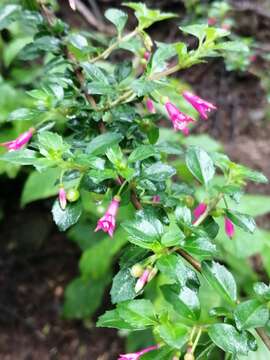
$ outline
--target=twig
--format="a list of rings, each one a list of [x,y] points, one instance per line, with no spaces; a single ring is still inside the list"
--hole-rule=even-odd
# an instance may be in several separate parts
[[[115,31],[113,27],[109,26],[106,25],[95,17],[86,5],[80,0],[76,0],[76,6],[77,10],[85,19],[90,25],[94,27],[99,31],[105,33],[109,35],[115,35],[116,32]]]

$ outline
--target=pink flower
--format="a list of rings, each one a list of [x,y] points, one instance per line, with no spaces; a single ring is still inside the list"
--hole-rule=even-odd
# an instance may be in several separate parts
[[[207,207],[208,206],[204,203],[200,203],[194,210],[193,213],[195,220],[195,221],[199,218],[200,218],[202,214],[206,211]]]
[[[69,0],[69,4],[72,10],[75,11],[76,11],[76,0]]]
[[[208,114],[206,114],[212,110],[218,109],[214,105],[210,103],[191,93],[192,92],[185,91],[183,94],[183,96],[198,112],[203,119],[207,119],[208,118]]]
[[[171,121],[173,125],[175,131],[180,130],[184,135],[188,135],[189,134],[189,130],[188,125],[190,122],[194,122],[194,119],[183,113],[174,105],[170,102],[165,102],[165,107],[169,115]]]
[[[227,217],[224,218],[225,224],[225,231],[228,237],[231,238],[234,236],[235,230],[234,225],[231,220]]]
[[[102,230],[106,233],[108,233],[110,237],[112,237],[114,233],[116,225],[116,217],[118,210],[120,202],[120,198],[116,195],[111,202],[103,217],[98,220],[97,226],[95,230],[95,232],[101,229]]]
[[[58,194],[58,198],[60,206],[62,210],[65,210],[67,203],[66,192],[64,188],[65,187],[61,187],[59,190]]]
[[[0,145],[5,147],[9,150],[7,151],[13,151],[20,150],[24,145],[28,143],[31,138],[32,137],[35,130],[34,128],[30,128],[29,130],[21,134],[14,140],[2,143]]]
[[[215,17],[212,17],[208,18],[208,25],[211,26],[215,25],[217,23],[217,19]]]
[[[155,350],[159,348],[159,345],[154,345],[142,350],[135,353],[123,354],[117,359],[120,360],[139,360],[141,356],[148,352]]]
[[[144,56],[143,56],[146,61],[148,61],[150,59],[151,55],[152,54],[148,51],[145,51]]]
[[[136,283],[135,288],[135,293],[137,293],[141,291],[144,287],[145,285],[148,281],[148,280],[150,273],[149,269],[146,269]]]
[[[152,198],[152,202],[155,203],[159,203],[160,201],[160,196],[158,195],[154,195]]]
[[[152,113],[156,113],[156,112],[153,101],[152,100],[148,98],[146,101],[146,106],[149,112]]]

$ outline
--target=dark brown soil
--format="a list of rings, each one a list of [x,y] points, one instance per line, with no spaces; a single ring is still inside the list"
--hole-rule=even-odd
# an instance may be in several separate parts
[[[6,216],[0,225],[0,242],[1,246],[0,267],[0,360],[44,360],[48,359],[109,360],[117,359],[117,355],[124,349],[123,341],[117,336],[115,331],[95,329],[93,323],[61,320],[61,309],[64,287],[76,274],[78,265],[79,251],[65,236],[59,233],[51,222],[48,202],[31,205],[21,212],[15,199],[20,197],[21,178],[14,181],[0,183],[1,200],[12,199],[12,203],[7,202],[4,206]],[[219,111],[206,122],[201,123],[195,131],[209,133],[224,144],[225,150],[232,159],[263,172],[270,178],[270,148],[269,144],[270,134],[270,124],[266,118],[266,94],[255,74],[259,70],[255,67],[244,73],[227,72],[222,61],[212,61],[185,72],[184,77],[198,93],[217,104]],[[262,47],[267,47],[270,37],[270,10],[266,1],[247,1],[233,0],[239,9],[235,14],[237,21],[237,30],[240,34],[253,35],[262,43]],[[151,6],[162,6],[167,10],[177,11],[182,16],[184,7],[181,1],[148,1]],[[79,15],[72,14],[66,5],[66,1],[61,1],[61,14],[77,26],[88,26]],[[165,33],[159,26],[150,30],[159,39],[166,37],[172,42],[175,32],[173,27]],[[270,194],[270,185],[259,186],[253,185],[248,188],[250,192]],[[106,7],[120,5],[120,1],[103,0],[99,2],[101,13]],[[269,219],[262,222],[269,228]]]

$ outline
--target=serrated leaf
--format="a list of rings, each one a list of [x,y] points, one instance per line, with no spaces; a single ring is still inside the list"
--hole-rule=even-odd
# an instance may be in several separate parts
[[[236,225],[240,227],[245,231],[252,233],[254,232],[256,228],[256,224],[253,218],[250,216],[249,215],[240,213],[235,211],[227,210],[226,213],[227,217]]]
[[[156,325],[157,321],[155,311],[152,303],[148,300],[140,299],[142,300],[135,300],[124,302],[118,303],[117,309],[121,318],[122,318],[135,329],[140,330]]]
[[[200,148],[195,146],[192,146],[188,148],[186,155],[186,163],[188,168],[195,178],[201,182],[201,183],[208,184],[210,180],[212,180],[213,177],[215,173],[215,169],[214,164],[212,160],[206,151]]]
[[[198,296],[197,290],[195,290],[186,286],[182,287],[178,285],[161,285],[161,290],[167,302],[172,305],[175,311],[180,315],[185,318],[192,320],[198,320],[200,316],[200,302]]]
[[[121,318],[117,309],[115,309],[113,310],[107,311],[102,315],[99,317],[97,322],[96,325],[98,327],[117,328],[118,329],[132,330],[134,328],[131,326]]]
[[[56,185],[56,181],[60,175],[60,169],[56,168],[48,169],[42,173],[35,171],[30,174],[25,182],[21,198],[21,205],[24,206],[29,203],[36,200],[45,199],[49,197],[57,194],[59,186]]]
[[[86,151],[88,154],[95,155],[104,155],[107,150],[108,149],[114,145],[118,144],[122,139],[122,135],[117,133],[108,132],[95,137],[88,145]]]
[[[65,210],[64,210],[60,207],[59,202],[57,199],[54,203],[52,210],[53,218],[60,231],[65,231],[77,222],[81,216],[82,210],[81,202],[79,201],[78,201],[74,203],[68,203],[68,204]]]
[[[257,300],[249,300],[237,305],[237,306],[234,312],[234,316],[237,328],[240,330],[246,330],[252,328],[260,327],[264,327],[269,319],[269,311],[266,305],[263,304]]]
[[[247,333],[243,332],[238,332],[232,325],[228,324],[214,324],[209,327],[208,333],[212,341],[220,348],[226,352],[232,353],[234,355],[247,355],[249,351],[248,340]]]
[[[113,304],[122,302],[123,301],[130,300],[136,297],[135,286],[137,280],[131,275],[130,270],[129,268],[124,268],[119,271],[114,277],[112,287],[110,292],[112,301]]]
[[[225,267],[216,262],[212,261],[202,261],[202,273],[203,275],[213,288],[215,288],[223,298],[231,304],[234,305],[237,299],[237,290],[236,283],[233,276]]]
[[[105,15],[105,16],[109,21],[115,25],[119,34],[121,34],[124,28],[128,18],[128,15],[124,12],[118,9],[113,8],[106,10]]]

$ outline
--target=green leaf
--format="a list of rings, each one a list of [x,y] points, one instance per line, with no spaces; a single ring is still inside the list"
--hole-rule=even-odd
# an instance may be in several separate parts
[[[115,310],[106,311],[105,314],[101,315],[98,319],[96,326],[99,327],[115,328],[120,329],[131,330],[134,328],[131,326],[121,318],[117,309],[113,309]]]
[[[206,151],[196,146],[192,146],[188,148],[186,155],[186,163],[188,168],[195,178],[201,182],[201,183],[208,184],[209,182],[213,177],[215,173],[215,169],[214,164],[212,160]]]
[[[254,220],[251,216],[234,211],[228,210],[226,212],[227,217],[236,225],[240,227],[245,231],[252,233],[254,232],[256,228],[256,224]]]
[[[206,35],[206,30],[208,27],[208,25],[200,24],[194,24],[196,25],[191,25],[180,27],[180,28],[183,32],[194,36],[198,38],[199,39],[200,43],[205,39]]]
[[[52,210],[53,218],[60,231],[64,231],[66,230],[73,225],[78,221],[81,215],[82,211],[81,203],[82,202],[78,201],[75,203],[69,203],[66,208],[65,210],[62,210],[59,204],[60,203],[57,199],[54,203]]]
[[[189,237],[191,238],[186,238],[184,242],[182,244],[181,242],[181,247],[189,253],[195,255],[202,257],[208,257],[213,256],[217,254],[217,249],[215,244],[211,242],[212,241],[208,238],[204,237]]]
[[[269,319],[269,311],[266,305],[261,304],[258,300],[249,300],[237,305],[237,306],[234,312],[234,316],[237,328],[240,330],[246,330],[252,328],[260,327],[264,327]]]
[[[172,347],[177,349],[181,349],[188,339],[188,331],[186,326],[182,324],[175,324],[167,322],[157,327],[156,330],[157,331],[159,335],[166,344]]]
[[[181,240],[183,240],[185,237],[184,233],[180,230],[180,228],[174,223],[172,221],[167,229],[167,230],[163,235],[161,239],[161,243],[166,247],[175,246],[179,245]]]
[[[25,61],[31,61],[37,58],[42,55],[46,52],[47,53],[51,52],[54,53],[58,52],[59,49],[60,41],[58,38],[51,36],[47,35],[35,38],[33,42],[28,44],[22,48],[18,55],[18,59]]]
[[[102,83],[104,82],[92,81],[94,82],[87,83],[86,89],[88,94],[91,94],[96,95],[94,94],[103,95],[111,95],[115,94],[115,88],[110,85]]]
[[[105,15],[106,18],[117,27],[118,34],[121,34],[124,28],[128,18],[128,15],[124,12],[118,9],[111,8],[111,9],[106,10]]]
[[[93,139],[88,145],[86,151],[88,154],[95,155],[104,155],[108,148],[112,147],[114,145],[118,144],[122,139],[122,135],[121,135],[117,133],[108,132],[106,133],[98,136]]]
[[[133,68],[132,66],[132,62],[128,60],[125,60],[117,65],[114,70],[114,75],[118,83],[120,83],[128,78],[132,73]]]
[[[167,302],[172,305],[175,311],[180,315],[185,318],[192,320],[198,320],[200,316],[200,302],[198,296],[197,290],[192,289],[186,286],[182,287],[178,285],[161,285],[161,290]]]
[[[153,145],[141,145],[132,151],[132,152],[129,157],[128,161],[131,163],[138,161],[141,161],[153,156],[157,155],[157,151]]]
[[[105,288],[110,281],[110,274],[107,274],[104,278],[97,280],[87,279],[80,277],[73,280],[67,287],[65,291],[65,299],[63,309],[63,314],[65,318],[72,319],[83,319],[88,317],[94,313],[100,304]]]
[[[128,221],[121,224],[122,226],[129,235],[129,241],[143,248],[150,249],[155,248],[160,240],[164,230],[163,226],[159,219],[154,216],[150,211],[141,210],[136,213],[134,220]]]
[[[10,25],[16,18],[16,16],[18,12],[21,8],[20,6],[14,4],[11,4],[3,6],[0,9],[0,31],[4,29]]]
[[[162,71],[167,65],[167,61],[171,58],[175,56],[176,56],[177,52],[176,48],[176,44],[172,44],[157,42],[157,49],[154,53],[151,62],[151,72],[153,73]]]
[[[32,150],[24,149],[22,150],[8,152],[0,156],[0,160],[6,161],[13,164],[22,165],[33,165],[38,159],[38,152]]]
[[[51,132],[47,131],[44,131],[38,134],[38,140],[40,152],[43,155],[53,160],[54,159],[59,159],[65,151],[69,149],[69,145],[65,144],[62,137],[56,133]]]
[[[159,349],[157,349],[149,352],[145,354],[140,357],[140,360],[171,360],[174,354],[175,354],[175,350],[170,347],[166,346],[163,346]]]
[[[52,196],[56,195],[58,192],[58,186],[56,185],[56,181],[60,175],[60,169],[52,168],[45,171],[41,173],[34,170],[28,177],[24,185],[24,186],[21,198],[21,205],[24,206],[29,203],[36,200],[45,199]]]
[[[144,78],[134,80],[131,84],[131,87],[132,89],[136,94],[139,97],[150,94],[151,93],[156,90],[160,87],[160,84],[151,80],[144,79]]]
[[[157,262],[157,266],[160,271],[171,281],[175,282],[181,285],[182,287],[187,286],[197,288],[200,284],[197,276],[194,270],[187,266],[179,255],[175,254],[171,254],[169,255],[163,255]]]
[[[156,162],[143,170],[143,175],[150,180],[158,181],[159,182],[167,180],[170,177],[176,174],[176,170],[172,166],[165,164],[161,162]]]
[[[103,83],[109,85],[109,81],[107,77],[101,69],[97,66],[88,62],[85,62],[81,64],[84,70],[88,77],[89,77],[94,81]]]
[[[156,326],[157,322],[155,311],[151,301],[142,299],[140,300],[135,300],[124,302],[118,303],[117,309],[121,318],[125,319],[126,322],[131,325],[134,329],[141,330],[151,326]]]
[[[238,332],[232,325],[228,324],[214,324],[209,327],[208,333],[212,341],[220,348],[226,352],[232,353],[234,355],[247,355],[249,350],[247,332]]]
[[[255,292],[258,296],[262,297],[267,300],[270,300],[270,286],[265,284],[266,283],[260,282],[256,282],[258,283],[254,284],[253,288]]]
[[[215,288],[224,299],[233,305],[234,305],[237,299],[237,290],[236,283],[234,279],[232,274],[222,265],[216,262],[212,261],[202,261],[202,273],[203,275],[213,288]]]
[[[144,3],[139,3],[129,2],[122,5],[124,5],[131,8],[135,11],[135,15],[138,20],[140,30],[145,29],[149,27],[154,23],[160,21],[172,18],[176,16],[175,14],[171,13],[162,13],[158,10],[154,10],[148,9]]]
[[[9,114],[8,119],[8,121],[31,121],[35,120],[40,113],[39,111],[27,108],[19,108]]]
[[[124,268],[119,271],[114,278],[110,294],[111,294],[112,303],[114,304],[117,303],[135,298],[136,296],[135,288],[136,280],[131,274],[129,268]]]

